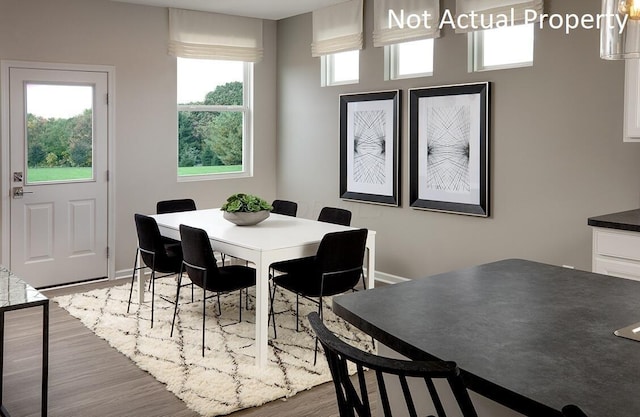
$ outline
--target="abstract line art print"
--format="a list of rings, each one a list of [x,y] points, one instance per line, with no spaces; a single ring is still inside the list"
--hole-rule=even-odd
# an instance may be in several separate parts
[[[470,106],[435,106],[428,109],[427,120],[432,120],[427,125],[426,176],[426,189],[443,190],[455,192],[470,192],[470,175],[469,171],[470,159]]]
[[[353,165],[353,182],[363,184],[376,184],[381,185],[385,184],[387,176],[385,167],[386,163],[386,119],[384,110],[370,110],[366,111],[358,111],[354,112]]]
[[[413,208],[441,211],[488,217],[488,147],[489,83],[455,85],[453,86],[410,89],[410,201]]]
[[[397,206],[399,199],[398,195],[399,161],[398,162],[400,94],[399,90],[382,92],[340,95],[340,198],[350,200]]]

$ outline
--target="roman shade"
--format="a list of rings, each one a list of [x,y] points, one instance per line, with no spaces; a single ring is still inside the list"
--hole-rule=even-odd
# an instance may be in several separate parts
[[[459,15],[474,12],[478,15],[477,20],[479,21],[481,15],[486,23],[493,19],[494,23],[498,20],[500,15],[507,15],[510,20],[513,12],[513,24],[520,24],[524,23],[526,10],[531,10],[535,11],[539,14],[543,12],[544,0],[456,0],[456,14]],[[456,33],[463,33],[473,31],[472,27],[456,27]]]
[[[188,10],[169,8],[169,54],[179,57],[250,62],[258,62],[262,60],[263,54],[262,31],[262,20],[251,18]]]
[[[323,8],[312,12],[313,36],[313,41],[311,46],[313,58],[334,53],[362,49],[363,45],[363,7],[362,0],[351,0],[345,2]]]
[[[422,39],[440,37],[439,25],[440,9],[439,0],[374,0],[374,20],[373,43],[376,47]]]

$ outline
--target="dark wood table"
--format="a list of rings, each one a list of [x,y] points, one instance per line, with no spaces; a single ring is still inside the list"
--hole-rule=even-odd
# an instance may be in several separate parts
[[[48,389],[48,361],[49,339],[49,299],[30,285],[9,271],[6,267],[0,266],[0,416],[11,416],[2,400],[3,385],[4,355],[4,325],[6,312],[21,309],[41,306],[43,310],[42,333],[42,367],[41,390],[41,416],[47,417]]]
[[[615,330],[640,321],[640,282],[517,259],[509,259],[361,292],[335,297],[333,304],[336,313],[392,349],[412,359],[436,358],[457,361],[470,389],[516,411],[529,416],[557,416],[565,404],[577,404],[591,417],[640,417],[640,343],[613,335]]]

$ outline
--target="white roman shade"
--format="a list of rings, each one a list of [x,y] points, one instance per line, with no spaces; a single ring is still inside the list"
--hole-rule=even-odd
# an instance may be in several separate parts
[[[415,40],[439,37],[440,0],[374,0],[374,20],[373,43],[376,48],[382,46]]]
[[[486,23],[493,19],[495,25],[501,15],[510,17],[513,16],[513,24],[523,24],[524,22],[527,10],[535,11],[539,14],[543,13],[544,0],[456,0],[456,15],[464,14],[469,15],[472,11],[478,14],[477,20],[479,23],[480,14]],[[460,33],[469,32],[475,30],[472,28],[463,28],[457,27],[455,32]]]
[[[362,49],[363,43],[363,7],[362,0],[351,0],[345,2],[323,8],[312,12],[313,32],[313,41],[311,46],[313,58],[334,53]]]
[[[260,62],[263,56],[262,29],[262,20],[251,18],[188,10],[169,8],[169,53],[178,57],[223,60],[231,60],[249,62]]]

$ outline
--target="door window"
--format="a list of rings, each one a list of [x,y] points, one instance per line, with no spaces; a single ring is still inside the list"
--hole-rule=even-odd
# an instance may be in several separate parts
[[[26,113],[26,135],[25,154],[26,184],[56,183],[74,181],[94,180],[93,159],[93,101],[94,89],[92,85],[70,85],[26,82],[25,87]]]

